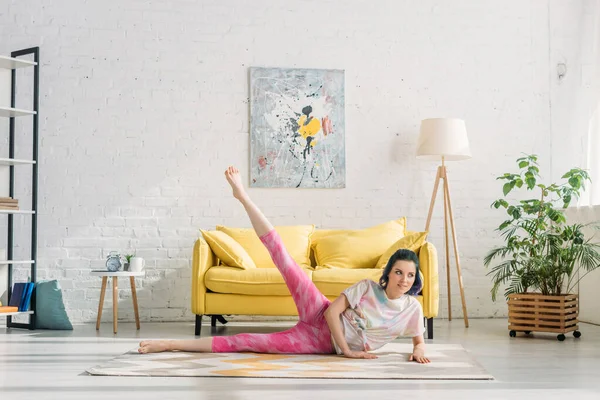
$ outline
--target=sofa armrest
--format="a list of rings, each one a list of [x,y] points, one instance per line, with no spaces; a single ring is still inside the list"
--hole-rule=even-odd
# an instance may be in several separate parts
[[[430,318],[437,317],[439,309],[439,284],[438,261],[437,251],[433,244],[426,242],[421,248],[419,252],[419,261],[422,274],[424,279],[422,292],[423,296],[423,310],[425,318]]]
[[[197,315],[203,315],[205,311],[205,300],[206,288],[204,282],[204,277],[208,269],[216,264],[216,258],[206,241],[199,237],[194,246],[192,264],[192,293],[191,304],[192,312]]]

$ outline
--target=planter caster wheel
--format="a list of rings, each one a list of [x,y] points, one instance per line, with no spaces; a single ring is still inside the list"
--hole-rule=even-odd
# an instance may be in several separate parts
[[[509,336],[512,337],[516,337],[516,331],[512,330],[509,332]]]
[[[526,335],[530,335],[531,333],[531,331],[526,331],[524,332]]]
[[[577,331],[574,331],[573,335],[576,339],[577,338],[581,337],[581,332]]]
[[[560,341],[564,341],[565,339],[565,335],[563,334],[559,334],[557,337],[558,340]]]

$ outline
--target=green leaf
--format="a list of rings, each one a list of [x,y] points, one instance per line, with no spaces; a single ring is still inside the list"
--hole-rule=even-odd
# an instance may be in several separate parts
[[[514,219],[519,219],[521,215],[521,212],[519,208],[515,207],[513,210],[512,215]]]
[[[581,171],[581,176],[586,180],[592,181],[591,180],[587,171]]]
[[[504,196],[508,195],[508,193],[512,190],[514,186],[514,182],[508,182],[504,184],[503,188],[503,192]]]
[[[568,181],[571,186],[572,187],[577,190],[581,187],[581,181],[580,177],[575,176],[571,176]]]
[[[529,162],[525,160],[524,160],[520,162],[519,163],[519,168],[524,168],[529,166]]]
[[[499,227],[498,230],[503,230],[509,226],[510,226],[510,225],[512,221],[508,220],[504,221]]]
[[[531,177],[526,178],[526,181],[528,189],[530,189],[530,190],[534,188],[536,183],[536,179],[535,178],[530,176]]]
[[[523,184],[523,180],[519,178],[515,180],[515,183],[518,188],[521,188]]]

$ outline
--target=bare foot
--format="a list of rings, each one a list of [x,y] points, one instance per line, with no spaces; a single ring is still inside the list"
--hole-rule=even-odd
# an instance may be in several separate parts
[[[240,174],[238,169],[232,166],[230,166],[225,172],[225,176],[233,191],[233,195],[236,199],[241,200],[247,197],[245,190],[242,183]]]
[[[140,342],[138,352],[141,353],[154,353],[161,352],[170,351],[169,340],[150,340],[148,341],[144,341]]]

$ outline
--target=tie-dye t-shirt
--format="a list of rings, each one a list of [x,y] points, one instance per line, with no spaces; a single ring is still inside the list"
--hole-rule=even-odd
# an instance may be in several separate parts
[[[375,350],[390,342],[399,336],[412,337],[421,335],[424,331],[423,313],[421,305],[415,297],[406,294],[397,299],[389,300],[384,290],[380,285],[369,279],[365,279],[346,289],[343,293],[347,298],[350,305],[340,316],[345,338],[351,350],[356,351],[368,351]],[[332,339],[337,354],[343,353],[337,344]]]

